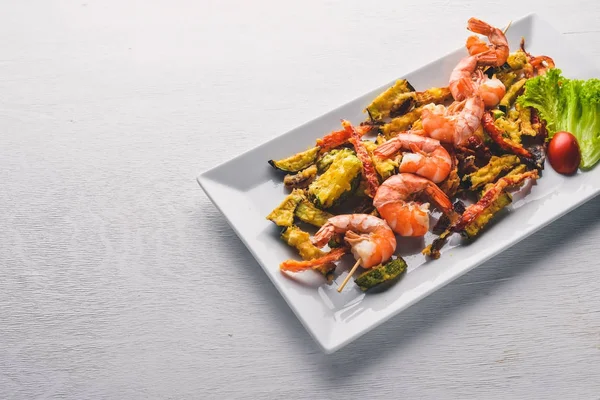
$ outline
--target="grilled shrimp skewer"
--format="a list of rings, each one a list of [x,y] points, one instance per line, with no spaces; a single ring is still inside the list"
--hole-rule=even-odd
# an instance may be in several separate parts
[[[345,241],[351,246],[351,251],[357,260],[359,260],[363,268],[369,268],[379,264],[387,260],[394,254],[396,247],[396,239],[393,232],[384,220],[368,214],[347,214],[345,215],[340,215],[330,218],[319,230],[312,239],[313,244],[317,247],[322,247],[336,234],[345,234]]]
[[[412,200],[419,195],[424,194],[446,213],[453,213],[453,207],[451,201],[437,185],[429,180],[410,173],[400,173],[389,178],[381,185],[376,194],[373,203],[379,213],[396,233],[402,236],[423,236],[429,229],[429,203],[422,203]]]

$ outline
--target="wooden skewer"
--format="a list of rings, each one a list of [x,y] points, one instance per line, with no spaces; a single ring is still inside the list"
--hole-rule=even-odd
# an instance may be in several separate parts
[[[511,20],[503,31],[504,34],[506,34],[507,30],[508,30],[512,23],[512,20]]]
[[[358,259],[342,283],[338,288],[337,291],[340,292],[341,292],[354,273],[360,265],[361,259]]]

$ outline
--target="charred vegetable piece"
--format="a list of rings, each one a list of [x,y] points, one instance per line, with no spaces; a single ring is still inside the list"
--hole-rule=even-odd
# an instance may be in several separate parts
[[[323,257],[326,253],[314,246],[311,242],[309,233],[301,230],[298,226],[293,225],[286,228],[281,235],[281,239],[288,244],[288,245],[297,249],[300,255],[303,260],[310,260]],[[330,283],[333,279],[333,272],[337,266],[333,263],[329,262],[314,268],[325,276]]]
[[[448,87],[432,87],[423,92],[416,92],[415,95],[416,105],[419,106],[425,105],[431,103],[440,104],[453,97]]]
[[[338,154],[341,153],[348,155],[356,155],[353,149],[347,148],[342,149],[335,149],[331,150],[318,159],[316,165],[319,173],[322,174],[329,168]]]
[[[345,130],[351,132],[351,137],[350,141],[354,146],[356,153],[362,164],[362,176],[367,180],[367,189],[365,193],[370,197],[374,197],[376,192],[379,187],[379,180],[372,160],[364,144],[360,139],[360,136],[350,122],[343,119],[342,124]]]
[[[368,188],[367,181],[361,176],[363,175],[359,175],[358,183],[356,185],[356,189],[351,193],[356,196],[360,198],[368,198],[366,192]],[[354,188],[354,183],[353,186]]]
[[[286,175],[283,181],[285,186],[292,189],[297,188],[304,188],[308,186],[315,178],[317,174],[317,168],[315,165],[311,165],[311,166],[293,175]]]
[[[406,271],[407,267],[405,260],[400,257],[388,262],[369,269],[358,276],[355,280],[355,282],[363,292],[376,287],[385,283],[390,283],[393,281]]]
[[[499,104],[499,109],[505,112],[507,112],[512,106],[519,94],[523,89],[526,82],[527,82],[527,78],[523,78],[511,85],[504,96],[501,100]]]
[[[433,228],[431,232],[437,235],[442,235],[442,233],[450,229],[451,225],[453,222],[448,214],[442,214]],[[456,200],[453,205],[455,214],[451,216],[455,218],[465,212],[466,207],[461,200]]]
[[[504,117],[505,115],[506,114],[502,111],[498,109],[495,109],[491,110],[492,115],[494,119],[495,120],[496,120],[501,117]]]
[[[316,206],[323,209],[329,208],[333,206],[355,190],[360,181],[362,166],[361,162],[356,155],[344,152],[340,152],[335,157],[332,163],[328,169],[314,181],[310,185],[308,189],[309,199],[313,201]]]
[[[353,207],[352,206],[351,213],[354,214],[371,214],[375,209],[373,205],[373,200],[367,196],[363,196],[360,202]]]
[[[397,117],[391,120],[390,122],[383,125],[379,128],[381,132],[387,140],[395,136],[400,132],[408,130],[415,122],[421,118],[422,111],[421,107],[415,109],[400,117]]]
[[[441,255],[441,250],[446,243],[447,239],[453,232],[450,230],[446,230],[437,238],[429,245],[422,250],[422,254],[433,259],[439,259]]]
[[[422,120],[423,119],[419,118],[411,125],[411,130],[421,130],[423,129]]]
[[[527,56],[526,53],[521,50],[520,50],[509,54],[509,55],[506,62],[510,67],[513,70],[518,70],[523,69],[528,62]]]
[[[402,109],[407,107],[406,112],[410,108],[410,104],[414,102],[414,89],[407,80],[402,79],[397,81],[394,85],[376,97],[370,105],[366,107],[366,109],[373,121],[378,121],[388,117]]]
[[[490,205],[471,222],[464,227],[464,236],[471,239],[477,236],[490,221],[491,219],[512,202],[512,197],[507,192],[502,192]]]
[[[443,192],[450,198],[454,197],[457,192],[460,185],[461,180],[458,174],[458,161],[454,155],[453,158],[453,166],[447,178],[438,185]]]
[[[306,199],[302,199],[296,208],[294,214],[300,221],[319,227],[325,224],[329,218],[333,217],[334,215],[319,209],[312,203]]]
[[[469,190],[475,190],[489,183],[493,183],[502,174],[510,170],[520,163],[520,161],[518,157],[514,155],[504,155],[500,157],[492,156],[488,164],[474,172],[463,177],[463,186]]]
[[[464,232],[465,227],[473,222],[502,194],[507,187],[512,186],[520,185],[527,179],[537,179],[539,175],[537,170],[533,170],[517,175],[506,176],[498,180],[491,189],[485,192],[478,202],[469,206],[456,222],[452,226],[452,230],[456,232]]]
[[[516,103],[515,107],[519,114],[518,121],[519,122],[521,135],[533,136],[537,136],[537,131],[533,128],[531,120],[532,120],[532,111],[531,107],[523,107]]]
[[[378,146],[375,142],[369,141],[363,141],[364,145],[369,153],[374,164],[376,170],[380,177],[384,180],[395,174],[398,167],[398,162],[393,158],[382,158],[374,154],[373,153]]]
[[[344,238],[343,234],[334,234],[330,240],[329,239],[328,246],[333,249],[338,248],[344,246]]]
[[[520,128],[518,122],[505,117],[501,117],[496,119],[494,123],[498,128],[508,139],[517,144],[520,144],[521,140],[520,136]]]
[[[511,71],[506,71],[508,72],[501,73],[497,75],[497,77],[504,85],[507,90],[511,87],[517,78],[517,74],[515,72]]]
[[[283,200],[281,204],[274,209],[266,218],[274,223],[279,226],[286,227],[291,226],[294,221],[294,214],[295,210],[298,205],[304,197],[303,190],[295,189]]]
[[[297,154],[288,158],[280,160],[268,160],[269,164],[275,168],[281,171],[291,173],[295,173],[305,169],[316,162],[319,153],[320,147],[313,147],[313,148]]]
[[[494,123],[493,118],[489,112],[485,112],[482,118],[482,124],[485,130],[489,136],[501,149],[523,157],[529,160],[533,160],[533,155],[521,145],[513,142],[504,137],[503,133]]]
[[[343,129],[339,131],[334,131],[323,137],[324,138],[317,139],[316,144],[320,149],[320,152],[323,153],[347,143],[351,136],[346,130]],[[365,125],[361,125],[356,128],[357,132],[362,136],[369,132],[374,126],[367,124]]]
[[[514,175],[518,175],[526,171],[528,167],[524,164],[519,164],[514,168],[504,175],[506,177],[512,176]],[[484,187],[481,193],[482,195],[484,194],[494,186],[494,183],[489,183],[484,186]]]

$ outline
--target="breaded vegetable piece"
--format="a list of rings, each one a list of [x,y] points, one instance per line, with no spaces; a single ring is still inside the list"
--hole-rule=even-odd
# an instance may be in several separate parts
[[[304,197],[303,191],[299,189],[295,189],[283,200],[281,204],[274,209],[266,218],[274,223],[279,226],[288,227],[292,225],[294,221],[294,213],[296,208],[300,202]]]

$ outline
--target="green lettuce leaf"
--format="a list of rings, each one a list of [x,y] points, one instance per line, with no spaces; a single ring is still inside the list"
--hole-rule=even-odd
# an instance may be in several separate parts
[[[600,79],[576,80],[563,77],[561,69],[550,69],[547,74],[530,79],[526,82],[524,94],[518,98],[517,103],[524,107],[531,106],[539,112],[541,118],[546,121],[549,138],[559,131],[566,131],[571,133],[577,138],[582,156],[580,168],[588,169],[594,166],[600,159]]]

